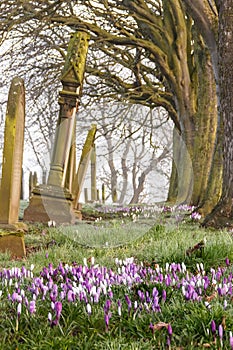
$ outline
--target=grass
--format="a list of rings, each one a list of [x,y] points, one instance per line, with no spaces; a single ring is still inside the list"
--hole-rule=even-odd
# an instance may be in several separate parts
[[[106,221],[97,218],[102,215],[95,212],[95,221],[85,221],[71,227],[50,228],[39,224],[29,226],[29,231],[25,236],[27,251],[27,258],[20,260],[11,260],[9,254],[0,254],[1,271],[15,267],[31,269],[34,264],[33,275],[40,278],[44,268],[51,264],[55,273],[51,272],[50,277],[43,276],[43,282],[58,286],[58,295],[55,300],[62,300],[62,312],[56,325],[52,325],[47,319],[49,311],[55,320],[55,309],[51,308],[51,288],[43,301],[42,288],[32,288],[33,281],[31,277],[19,279],[12,277],[10,282],[2,277],[0,283],[2,294],[0,298],[0,349],[141,349],[203,349],[208,347],[212,349],[230,349],[229,339],[233,330],[233,316],[231,284],[232,266],[225,266],[226,257],[233,262],[232,236],[231,232],[201,228],[198,223],[189,221],[189,215],[184,215],[180,221],[174,216],[158,214],[148,217],[140,215],[136,218],[114,214],[114,219],[109,215]],[[134,256],[133,268],[140,269],[143,279],[130,285],[126,282],[121,284],[107,283],[106,294],[102,293],[97,303],[92,302],[88,293],[88,302],[80,301],[78,297],[72,302],[61,298],[60,294],[65,286],[70,284],[77,285],[80,280],[74,279],[71,271],[65,276],[63,271],[64,266],[83,266],[87,262],[88,273],[93,274],[92,256],[99,269],[105,267],[112,270],[105,275],[107,281],[112,271],[125,277],[124,269],[128,270],[130,265],[116,265],[116,259],[123,260]],[[206,291],[202,290],[205,294],[200,301],[185,298],[179,281],[187,279],[187,273],[194,278],[202,274],[210,279],[211,283]],[[16,316],[19,302],[11,300],[14,291],[20,294],[23,289],[30,303],[35,293],[36,311],[31,313],[24,299],[20,316]],[[138,292],[151,296],[155,286],[158,292],[158,299],[161,310],[157,312],[151,310],[152,304],[141,300]],[[186,266],[187,272],[181,273],[172,272],[172,263]],[[155,277],[160,268],[163,281],[156,282],[147,274],[150,270]],[[219,280],[211,279],[213,269],[217,271],[220,266]],[[225,282],[229,291],[223,295],[216,288],[223,288]],[[219,337],[218,328],[220,324],[224,326],[223,338]],[[167,328],[168,323],[172,325],[173,332],[170,340]],[[211,330],[211,320],[215,321],[217,329],[213,334]],[[175,279],[171,284],[164,282],[168,275]],[[161,321],[166,325],[159,330],[153,330]],[[107,299],[111,301],[110,311],[104,308]],[[125,298],[128,294],[132,303],[130,310]],[[87,313],[86,303],[91,303],[91,315]],[[86,275],[84,269],[83,278],[92,281],[93,277]],[[121,300],[121,316],[118,312],[118,300]],[[110,315],[109,326],[105,321],[105,314]],[[166,290],[166,302],[162,298],[162,292]],[[200,263],[204,265],[204,271],[200,270]],[[203,245],[196,245],[205,240]],[[210,305],[205,305],[208,299]],[[167,344],[168,338],[171,345]],[[133,306],[136,301],[137,307]]]

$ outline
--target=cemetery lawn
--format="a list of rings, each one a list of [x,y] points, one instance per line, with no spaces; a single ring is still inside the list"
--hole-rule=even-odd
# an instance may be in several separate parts
[[[204,229],[199,222],[191,220],[189,212],[159,212],[148,215],[141,211],[117,212],[113,210],[109,212],[94,211],[81,222],[74,226],[49,227],[38,224],[29,226],[29,230],[25,237],[27,255],[25,259],[12,259],[9,254],[0,254],[0,349],[112,349],[138,350],[145,349],[233,349],[233,233],[229,231]]]

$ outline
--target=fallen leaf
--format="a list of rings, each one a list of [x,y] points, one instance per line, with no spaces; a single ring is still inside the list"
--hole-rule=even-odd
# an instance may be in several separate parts
[[[212,301],[217,295],[217,292],[215,292],[209,296],[208,296],[204,299],[208,302]]]
[[[156,330],[160,330],[164,328],[168,328],[168,323],[161,322],[157,322],[159,323],[153,325],[153,329]]]

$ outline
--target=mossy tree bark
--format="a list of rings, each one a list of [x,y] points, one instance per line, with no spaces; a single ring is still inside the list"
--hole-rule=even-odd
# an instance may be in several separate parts
[[[219,48],[218,52],[219,62],[219,76],[220,98],[220,116],[222,117],[223,125],[223,174],[222,195],[218,203],[210,214],[205,218],[204,225],[207,226],[213,226],[217,228],[224,227],[233,228],[233,136],[233,84],[232,86],[233,76],[232,56],[233,54],[233,42],[232,38],[233,32],[233,4],[232,0],[221,0],[219,3]]]
[[[219,190],[213,174],[211,170],[217,134],[217,102],[216,87],[213,69],[212,68],[210,55],[200,36],[196,35],[194,55],[193,59],[196,65],[188,65],[188,72],[190,79],[190,87],[188,91],[188,105],[182,98],[185,91],[181,94],[181,98],[177,101],[177,109],[179,112],[179,120],[181,127],[181,133],[175,127],[173,139],[173,163],[168,198],[168,203],[187,203],[198,206],[206,201],[204,195],[209,185],[209,195],[213,192],[217,194],[217,198],[219,198]],[[216,198],[212,205],[216,205]],[[180,91],[184,88],[181,84]],[[218,176],[220,183],[222,179]],[[210,175],[212,180],[209,179]]]

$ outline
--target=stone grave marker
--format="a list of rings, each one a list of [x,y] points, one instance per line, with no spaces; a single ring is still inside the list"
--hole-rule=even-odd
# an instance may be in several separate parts
[[[96,124],[92,124],[91,128],[88,132],[82,151],[82,152],[78,168],[74,181],[73,189],[74,199],[74,208],[78,209],[79,201],[80,197],[88,167],[90,160],[93,147],[95,139],[96,132],[97,130],[97,126]]]
[[[90,36],[85,29],[80,28],[80,30],[72,34],[67,50],[67,54],[61,78],[62,89],[59,93],[59,97],[58,101],[60,108],[56,130],[51,163],[47,183],[46,185],[38,185],[33,190],[29,205],[24,212],[24,220],[31,222],[41,222],[46,223],[51,220],[59,224],[73,224],[76,220],[76,213],[73,208],[73,198],[70,189],[66,188],[67,172],[69,165],[70,151],[72,147],[72,141],[77,112],[81,95],[88,47]]]
[[[23,152],[24,136],[25,114],[25,94],[24,83],[21,78],[16,77],[12,80],[9,92],[6,115],[4,135],[4,143],[2,167],[2,176],[0,192],[0,229],[13,231],[22,230],[26,230],[26,225],[18,222],[21,188],[22,170]],[[14,246],[14,240],[18,248],[13,253],[14,255],[21,256],[25,255],[25,249],[23,237],[22,235],[16,235],[15,237],[11,231],[9,238],[7,234],[1,235],[0,233],[0,250],[5,251],[3,240],[7,242],[9,248]]]

